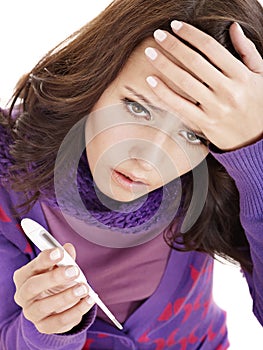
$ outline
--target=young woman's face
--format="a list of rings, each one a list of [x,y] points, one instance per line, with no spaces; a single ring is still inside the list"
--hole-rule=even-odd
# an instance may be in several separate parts
[[[184,125],[179,116],[172,115],[162,103],[158,100],[145,81],[146,77],[157,73],[145,57],[144,51],[147,46],[157,47],[153,39],[146,39],[134,52],[121,72],[105,91],[97,102],[87,120],[85,132],[87,157],[94,180],[99,189],[106,195],[119,201],[126,202],[133,200],[149,192],[158,188],[191,170],[203,160],[208,152],[207,147],[189,125]],[[178,93],[190,100],[191,99],[177,88]],[[164,79],[158,71],[158,75]]]

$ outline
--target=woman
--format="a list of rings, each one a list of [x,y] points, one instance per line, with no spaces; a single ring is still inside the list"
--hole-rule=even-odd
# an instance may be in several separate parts
[[[73,36],[69,42],[50,53],[27,75],[19,82],[14,100],[23,99],[18,107],[11,106],[10,119],[3,111],[1,129],[2,138],[1,239],[4,273],[2,296],[7,302],[1,313],[1,340],[3,348],[102,349],[226,349],[228,344],[224,313],[214,304],[211,296],[213,256],[219,254],[239,262],[243,268],[254,302],[254,312],[261,323],[263,318],[262,293],[262,203],[262,98],[262,8],[256,1],[235,0],[224,2],[122,1],[114,1],[103,13]],[[102,299],[124,325],[124,331],[118,331],[94,304],[85,285],[72,285],[78,270],[56,266],[62,257],[60,250],[40,252],[25,239],[18,226],[24,216],[31,217],[46,227],[61,243],[72,242],[77,250],[77,262]],[[74,248],[69,244],[65,246],[74,257]],[[245,31],[245,36],[237,25],[237,21]]]

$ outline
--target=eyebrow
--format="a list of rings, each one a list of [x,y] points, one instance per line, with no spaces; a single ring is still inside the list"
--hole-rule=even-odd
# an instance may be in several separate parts
[[[144,102],[149,107],[154,110],[158,112],[163,112],[164,110],[156,106],[144,96],[143,95],[136,92],[135,90],[128,86],[125,86],[126,89],[136,97],[140,100]],[[205,136],[201,130],[196,130],[191,127],[188,126],[181,121],[183,127],[187,129],[191,129],[189,130],[193,132],[198,136],[199,136],[205,140],[209,141],[206,136]]]
[[[147,104],[147,106],[158,112],[163,112],[164,110],[156,106],[144,96],[143,95],[136,92],[135,90],[128,86],[125,86],[125,88],[135,96],[142,101]]]

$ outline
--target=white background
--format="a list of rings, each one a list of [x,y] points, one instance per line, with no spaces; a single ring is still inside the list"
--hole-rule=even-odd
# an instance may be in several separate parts
[[[53,0],[37,1],[27,0],[21,1],[17,0],[1,1],[0,8],[0,57],[1,61],[0,68],[0,103],[2,107],[8,100],[19,77],[24,73],[31,69],[44,54],[62,40],[98,14],[111,0],[100,0],[95,2],[91,0],[81,0],[69,1]],[[228,313],[228,326],[231,345],[230,350],[263,350],[263,329],[252,314],[252,303],[245,280],[237,267],[223,265],[216,261],[214,280],[214,297],[216,301]]]

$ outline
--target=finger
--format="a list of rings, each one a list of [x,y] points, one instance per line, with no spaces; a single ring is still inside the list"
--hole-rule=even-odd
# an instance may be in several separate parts
[[[177,86],[188,95],[200,103],[204,106],[208,106],[214,103],[214,97],[213,93],[210,89],[189,73],[177,65],[175,64],[158,50],[150,47],[146,47],[145,53],[151,63],[164,75],[174,84]]]
[[[23,283],[29,279],[31,277],[36,274],[42,273],[52,268],[61,260],[62,260],[63,256],[64,255],[62,250],[58,248],[54,248],[56,249],[46,250],[42,252],[34,259],[27,264],[23,266],[19,269],[15,271],[13,278],[17,289],[19,289]]]
[[[201,52],[217,67],[229,78],[235,77],[244,72],[246,67],[215,39],[209,35],[194,27],[184,22],[178,22],[181,24],[181,28],[177,21],[172,21],[171,25],[174,33],[191,44]]]
[[[165,31],[157,30],[154,33],[154,37],[157,43],[170,54],[179,61],[193,74],[198,77],[200,81],[205,83],[215,90],[220,86],[225,85],[226,78],[221,72],[203,57],[198,53],[186,45],[184,43],[174,36]]]
[[[186,125],[192,130],[202,136],[202,132],[197,126],[199,121],[201,121],[204,116],[204,112],[195,104],[184,98],[178,94],[173,91],[159,79],[155,76],[150,76],[146,78],[146,81],[156,95],[179,117],[185,125]]]
[[[39,322],[36,326],[39,332],[49,334],[60,333],[64,333],[70,330],[81,322],[83,315],[89,311],[94,304],[88,304],[89,299],[84,298],[76,305],[70,309],[63,312],[59,314],[54,314]]]
[[[67,289],[57,294],[41,299],[37,300],[32,303],[24,310],[24,314],[26,318],[35,323],[36,323],[54,313],[60,313],[66,310],[71,308],[79,302],[81,298],[88,296],[88,289],[86,285],[82,284],[78,284],[73,287]]]
[[[76,251],[74,246],[70,243],[66,243],[63,247],[70,255],[75,261],[76,259]]]
[[[235,49],[240,56],[244,64],[252,71],[258,73],[263,73],[263,61],[261,56],[257,50],[253,42],[246,37],[241,27],[238,23],[233,23],[230,28],[230,34],[231,40]]]
[[[68,283],[75,280],[79,274],[79,269],[75,266],[61,266],[41,274],[35,275],[31,277],[23,283],[21,287],[18,291],[16,296],[16,300],[19,305],[25,305],[30,302],[41,294],[47,290],[53,289],[59,286],[65,286],[66,289]]]

